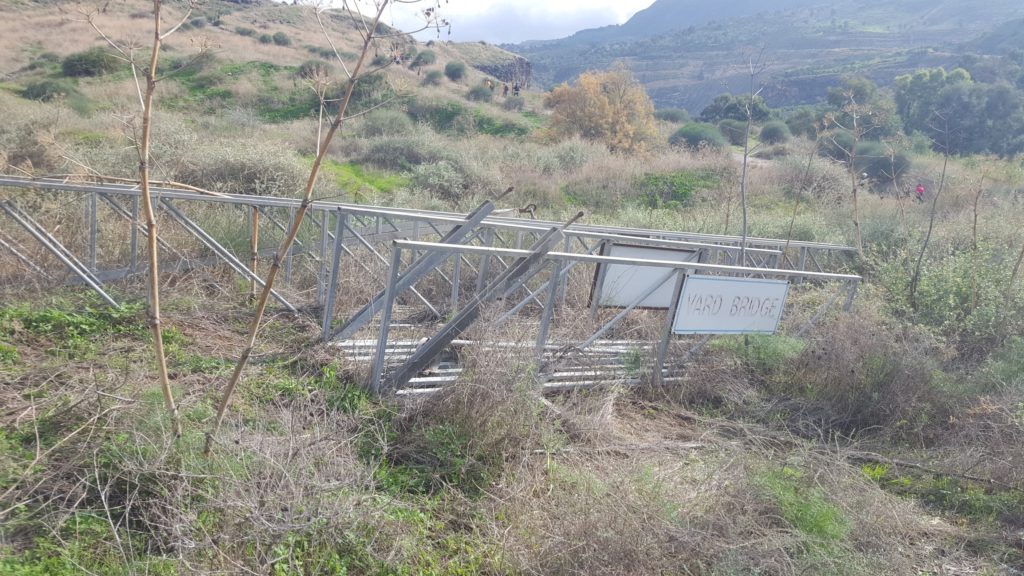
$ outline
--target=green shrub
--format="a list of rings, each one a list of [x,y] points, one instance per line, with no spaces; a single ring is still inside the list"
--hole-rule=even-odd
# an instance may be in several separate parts
[[[396,170],[406,170],[425,163],[436,162],[444,157],[443,151],[434,144],[419,138],[405,136],[403,137],[387,137],[374,140],[368,147],[361,161],[383,169]]]
[[[431,65],[435,63],[437,59],[436,54],[430,50],[425,50],[417,54],[410,66],[413,68],[419,68]]]
[[[756,375],[767,378],[780,374],[788,368],[788,362],[798,357],[805,349],[806,343],[800,339],[782,335],[756,335],[728,336],[720,338],[713,344],[714,348],[728,350],[739,359],[749,371]]]
[[[781,144],[789,141],[792,136],[788,127],[784,122],[778,121],[772,121],[767,123],[762,127],[758,137],[761,142],[768,144]]]
[[[408,134],[413,131],[414,127],[412,122],[406,114],[393,110],[379,109],[371,112],[364,117],[360,125],[360,132],[363,137],[370,138]]]
[[[383,67],[391,63],[392,59],[389,55],[379,54],[375,55],[371,61],[371,66],[375,68]]]
[[[517,112],[523,110],[525,106],[525,99],[521,96],[508,96],[503,103],[503,108],[508,111],[513,111]]]
[[[728,143],[722,135],[718,128],[710,124],[691,122],[678,129],[669,139],[669,143],[674,146],[684,146],[695,149],[703,147],[707,147],[715,149],[720,149],[726,147]]]
[[[269,34],[265,33],[258,36],[258,41],[263,44],[270,44],[274,42],[274,37]]]
[[[204,28],[207,24],[207,19],[204,17],[197,17],[190,20],[189,23],[193,28]]]
[[[30,84],[22,91],[22,96],[30,100],[49,101],[59,97],[71,97],[80,96],[76,86],[67,80],[59,79],[44,79]]]
[[[449,62],[445,67],[444,72],[445,76],[451,81],[456,82],[465,77],[466,73],[466,65],[460,62]]]
[[[475,123],[472,112],[462,103],[447,100],[433,101],[421,101],[417,100],[408,104],[408,111],[411,117],[420,122],[425,122],[438,131],[451,131],[459,133],[466,133],[473,130]]]
[[[466,176],[454,163],[448,160],[442,160],[436,163],[422,164],[413,169],[410,176],[410,187],[414,190],[424,192],[437,199],[452,202],[457,201],[463,197],[469,186]]]
[[[328,62],[321,60],[307,60],[299,66],[297,73],[301,78],[308,79],[327,76],[330,70],[330,66]]]
[[[483,84],[475,86],[469,90],[466,96],[470,101],[485,102],[490,102],[493,97],[493,91],[487,86]]]
[[[120,65],[119,59],[105,49],[97,47],[88,50],[67,56],[62,63],[63,75],[71,77],[84,77],[99,76],[115,71]]]
[[[675,208],[685,204],[691,199],[694,192],[700,189],[712,188],[719,183],[719,179],[714,173],[706,171],[683,171],[667,174],[647,174],[638,183],[637,188],[641,195],[642,202],[647,206],[653,208],[659,208],[664,207]]]
[[[683,109],[660,109],[655,111],[655,117],[660,120],[678,124],[681,124],[689,121],[690,117],[687,111]]]
[[[283,32],[279,31],[272,34],[272,40],[275,45],[282,46],[289,46],[292,42],[288,35]]]
[[[726,119],[721,121],[718,125],[719,130],[729,143],[733,145],[742,146],[745,140],[746,134],[747,123],[744,121],[730,119]]]
[[[183,183],[224,193],[259,195],[293,196],[302,188],[309,170],[301,160],[292,154],[279,150],[268,144],[255,144],[239,147],[227,143],[213,142],[205,145],[196,146],[182,153],[180,166],[175,175],[176,179]]]
[[[434,70],[428,72],[424,77],[422,84],[425,86],[436,86],[440,85],[443,74],[441,71]]]

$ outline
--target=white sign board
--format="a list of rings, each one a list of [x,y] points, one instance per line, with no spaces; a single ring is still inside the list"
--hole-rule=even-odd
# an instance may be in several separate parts
[[[595,281],[595,288],[599,305],[605,307],[627,307],[634,302],[656,283],[661,282],[661,286],[641,302],[637,307],[667,309],[671,307],[674,284],[674,276],[665,278],[673,269],[667,267],[630,265],[626,264],[599,264]],[[639,260],[657,260],[677,262],[695,262],[698,258],[697,251],[632,245],[610,244],[602,251],[601,255]]]
[[[747,333],[774,334],[781,318],[789,286],[788,281],[692,275],[686,278],[673,324],[673,333],[678,334],[728,334]]]

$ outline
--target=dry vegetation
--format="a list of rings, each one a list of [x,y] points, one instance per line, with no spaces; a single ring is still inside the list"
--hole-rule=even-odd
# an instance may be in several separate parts
[[[1024,218],[1020,162],[953,158],[925,261],[916,309],[906,298],[910,274],[928,219],[928,208],[880,184],[860,199],[865,259],[833,264],[866,277],[853,314],[832,313],[801,338],[796,333],[835,288],[795,286],[780,337],[718,338],[687,366],[680,382],[663,389],[612,387],[541,400],[535,390],[531,355],[466,349],[460,383],[419,401],[369,398],[360,388],[366,366],[348,364],[317,343],[318,323],[303,314],[271,316],[211,458],[199,455],[219,392],[245,342],[248,289],[226,270],[202,268],[165,275],[165,338],[185,431],[177,442],[153,382],[138,285],[128,281],[114,288],[131,305],[115,313],[83,290],[31,272],[6,250],[0,255],[0,574],[781,574],[1019,574],[1024,562],[1024,280],[1008,284]],[[669,124],[643,157],[612,153],[603,144],[558,136],[548,129],[542,94],[527,93],[523,112],[465,99],[482,74],[420,88],[428,72],[442,70],[453,52],[438,43],[436,63],[419,70],[394,65],[363,104],[394,97],[388,106],[360,117],[331,145],[316,197],[462,211],[514,185],[507,207],[537,203],[540,216],[556,220],[585,208],[590,222],[738,234],[737,165],[731,151],[669,149]],[[161,86],[153,149],[157,177],[225,192],[296,196],[316,150],[314,118],[296,99],[309,94],[297,71],[321,44],[307,13],[283,5],[223,6],[222,23],[185,32],[211,36],[220,49],[198,66]],[[57,72],[39,53],[71,54],[97,44],[70,21],[44,45],[30,27],[60,21],[55,11],[7,6],[0,43],[13,68],[0,86],[0,166],[9,174],[131,176],[136,168],[118,114],[132,104],[129,77],[119,73],[77,81],[78,96],[37,103],[20,96],[25,84]],[[747,181],[753,235],[848,243],[853,239],[846,169],[827,159],[807,160],[811,143],[797,139],[753,164]],[[76,250],[85,243],[80,204],[42,194],[4,190]],[[356,308],[376,291],[386,265],[368,259],[366,272],[344,278],[340,309]],[[244,252],[240,213],[212,209],[203,222],[227,244]],[[934,190],[943,158],[921,152],[897,189],[921,181]],[[126,247],[114,240],[124,221],[102,222],[100,262],[124,262]],[[641,310],[614,331],[617,337],[634,338],[659,330],[661,316]],[[127,36],[141,4],[111,4],[110,26]],[[593,328],[585,314],[560,316],[555,334],[568,340]],[[235,27],[290,34],[292,46],[261,44]],[[573,274],[570,311],[584,309],[588,272]],[[297,272],[288,294],[310,294],[313,267]],[[168,224],[166,241],[191,255],[200,248]],[[536,328],[516,324],[500,328],[499,336],[531,341]],[[973,206],[981,185],[978,249],[973,246]],[[26,240],[34,260],[58,267]],[[22,238],[4,221],[0,239]],[[282,236],[268,231],[268,247]]]

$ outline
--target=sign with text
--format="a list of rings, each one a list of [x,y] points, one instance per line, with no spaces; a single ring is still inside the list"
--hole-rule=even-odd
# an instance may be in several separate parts
[[[595,281],[595,288],[599,306],[627,308],[655,284],[660,282],[660,286],[652,293],[640,302],[638,308],[665,309],[671,308],[674,280],[665,276],[673,269],[666,267],[619,264],[599,264]],[[677,262],[693,262],[698,260],[698,252],[691,250],[681,250],[634,245],[610,244],[603,249],[601,255],[638,260],[657,260]]]
[[[776,331],[781,318],[789,286],[787,281],[695,275],[686,278],[673,324],[673,333],[678,334],[738,334],[743,333],[772,334]]]

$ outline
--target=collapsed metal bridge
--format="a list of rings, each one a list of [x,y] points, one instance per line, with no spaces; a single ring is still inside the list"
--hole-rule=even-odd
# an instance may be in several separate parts
[[[459,378],[465,368],[460,351],[469,348],[483,354],[518,353],[530,359],[531,376],[548,390],[680,378],[682,366],[712,337],[673,337],[672,322],[688,274],[783,280],[791,284],[837,284],[834,294],[797,332],[802,332],[845,294],[848,308],[861,277],[842,273],[852,263],[853,248],[825,243],[756,238],[734,236],[561,223],[508,217],[489,201],[467,214],[314,201],[294,245],[283,263],[283,281],[272,294],[277,305],[290,312],[316,316],[322,335],[353,366],[365,366],[368,384],[374,391],[413,394],[432,391]],[[0,288],[81,282],[112,306],[118,306],[119,281],[147,272],[138,241],[147,234],[139,217],[140,191],[136,186],[0,176]],[[222,194],[174,188],[153,188],[160,233],[161,271],[170,274],[212,267],[228,268],[240,281],[221,288],[243,296],[264,285],[262,274],[301,203],[298,199]],[[610,298],[609,278],[616,275],[622,293]]]

